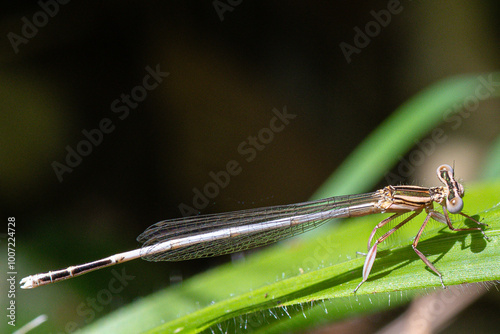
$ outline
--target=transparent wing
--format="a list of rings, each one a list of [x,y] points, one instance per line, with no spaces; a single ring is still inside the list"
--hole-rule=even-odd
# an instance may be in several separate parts
[[[205,215],[162,221],[151,226],[136,239],[142,243],[143,258],[150,261],[177,261],[216,256],[245,250],[266,245],[302,233],[318,226],[330,219],[350,216],[350,206],[374,202],[375,193],[334,197],[310,202],[231,212],[226,213]],[[162,242],[190,237],[194,241],[188,245],[158,252],[157,246]],[[221,230],[246,226],[244,233],[234,233],[230,237],[216,238],[208,240],[202,236]],[[294,221],[286,226],[277,225],[268,229],[263,229],[261,223],[272,222],[277,221]]]

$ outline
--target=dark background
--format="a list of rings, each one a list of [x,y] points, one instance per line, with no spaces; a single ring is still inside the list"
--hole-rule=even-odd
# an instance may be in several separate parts
[[[339,45],[343,42],[354,45],[355,27],[362,29],[375,17],[369,12],[388,8],[388,1],[241,2],[219,16],[213,2],[167,2],[73,1],[58,7],[56,13],[16,50],[9,40],[9,33],[21,36],[25,17],[32,23],[34,15],[42,10],[39,4],[18,2],[2,10],[0,56],[1,131],[0,168],[1,211],[16,218],[17,264],[18,278],[92,260],[138,247],[135,237],[155,221],[182,216],[179,204],[193,205],[194,188],[201,189],[211,180],[208,172],[222,171],[231,159],[240,162],[243,170],[199,212],[209,213],[305,201],[363,139],[402,103],[434,82],[456,74],[494,71],[499,65],[499,7],[496,1],[401,1],[400,10],[348,63]],[[477,175],[490,143],[498,136],[499,115],[494,102],[485,102],[456,132],[443,125],[449,138],[407,182],[435,184],[434,170],[439,163],[456,163],[462,178],[471,182]],[[63,332],[67,321],[85,324],[74,309],[89,296],[94,296],[111,277],[108,269],[78,279],[31,291],[18,291],[18,325],[42,313],[49,314],[49,330]],[[137,260],[126,267],[137,278],[96,316],[100,316],[182,279],[230,259],[226,257],[180,263],[149,263]],[[81,131],[95,129],[104,118],[109,118],[115,127],[82,161],[59,181],[53,169],[54,160],[65,165],[68,146],[74,149],[85,138]],[[142,83],[147,67],[171,73],[122,121],[111,107],[112,102]],[[297,116],[248,163],[236,148],[270,124],[274,109],[284,110]],[[499,299],[496,289],[475,306],[494,312],[483,304]],[[374,328],[383,325],[371,319]]]

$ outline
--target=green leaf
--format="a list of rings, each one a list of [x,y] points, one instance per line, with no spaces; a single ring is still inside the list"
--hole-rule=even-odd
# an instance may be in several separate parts
[[[485,179],[489,179],[500,178],[500,136],[494,144],[490,150],[487,161],[485,162],[482,175]]]
[[[354,296],[353,289],[360,281],[364,258],[356,255],[356,251],[364,250],[371,230],[385,215],[380,215],[348,220],[320,238],[307,240],[297,243],[292,240],[274,249],[264,250],[246,261],[234,264],[228,264],[202,274],[177,286],[162,291],[124,308],[86,328],[85,333],[104,332],[136,333],[150,329],[149,333],[196,333],[221,323],[227,328],[245,326],[266,331],[278,323],[297,316],[302,323],[319,322],[310,316],[305,319],[303,313],[316,304],[320,309],[319,320],[334,319],[396,305],[424,289],[440,288],[440,281],[415,254],[410,245],[423,219],[423,213],[401,231],[398,244],[385,248],[381,248],[369,279]],[[426,234],[420,239],[419,248],[443,274],[446,285],[495,280],[500,279],[500,205],[493,205],[500,202],[500,182],[490,183],[471,185],[465,198],[467,211],[491,226],[486,231],[491,240],[487,242],[480,232],[452,232],[439,223],[430,224]],[[455,226],[465,225],[463,220],[457,220]],[[473,222],[466,222],[465,226],[475,226]],[[325,315],[324,308],[331,311]],[[399,291],[405,291],[404,297]]]
[[[449,78],[433,84],[404,103],[359,145],[356,149],[315,193],[313,199],[325,198],[335,195],[358,193],[365,192],[372,188],[391,167],[420,139],[442,122],[450,122],[453,115],[460,121],[467,117],[468,110],[464,115],[458,114],[470,99],[480,101],[490,98],[499,97],[500,89],[493,89],[485,82],[494,82],[495,87],[500,80],[500,72],[468,75],[461,75]],[[477,94],[481,92],[486,91],[485,95]]]

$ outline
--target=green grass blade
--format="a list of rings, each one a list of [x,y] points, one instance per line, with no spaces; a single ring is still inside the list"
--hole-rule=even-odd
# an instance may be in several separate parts
[[[500,178],[500,136],[494,144],[490,150],[487,161],[485,162],[483,171],[481,176],[485,179],[491,179]]]
[[[488,74],[464,75],[454,77],[435,83],[403,104],[372,133],[356,149],[341,165],[336,171],[314,194],[313,199],[325,198],[330,196],[365,192],[372,188],[381,178],[415,143],[439,124],[455,113],[462,110],[456,106],[463,107],[468,98],[472,97],[480,101],[482,100],[478,93],[478,87],[481,93],[488,92],[488,98],[500,96],[500,90],[491,88],[489,92],[484,81],[500,82],[500,73],[490,73]]]
[[[151,333],[195,333],[222,323],[239,328],[240,322],[245,323],[245,314],[253,314],[262,321],[254,321],[255,329],[288,319],[285,310],[292,316],[297,312],[299,317],[303,317],[300,309],[327,299],[328,308],[333,309],[337,318],[368,311],[374,304],[387,307],[390,294],[394,303],[403,302],[399,290],[411,293],[426,288],[440,287],[440,281],[433,273],[428,271],[409,245],[419,226],[417,222],[402,230],[399,238],[401,242],[379,253],[369,280],[358,292],[356,297],[351,292],[360,280],[364,258],[355,256],[355,252],[366,248],[366,241],[372,228],[384,216],[376,215],[358,219],[336,227],[318,240],[306,240],[297,244],[292,241],[279,246],[280,251],[265,250],[245,262],[225,265],[200,275],[177,286],[155,294],[129,306],[88,327],[85,333],[114,331],[135,333],[149,329]],[[473,185],[467,189],[466,208],[468,213],[478,213],[483,222],[490,224],[487,233],[493,240],[487,243],[479,232],[450,232],[438,222],[431,225],[419,244],[420,248],[444,275],[445,284],[450,285],[500,279],[500,205],[499,183],[490,183]],[[208,306],[176,318],[180,300],[191,300],[192,305],[199,302]],[[300,268],[305,271],[301,275]],[[381,294],[374,297],[373,293]]]

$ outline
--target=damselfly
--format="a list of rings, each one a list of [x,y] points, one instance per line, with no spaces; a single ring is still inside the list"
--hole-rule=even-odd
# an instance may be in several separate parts
[[[33,275],[22,279],[20,283],[24,289],[33,288],[84,274],[88,272],[142,257],[150,261],[178,261],[223,255],[266,245],[299,234],[316,227],[333,218],[342,218],[362,216],[379,213],[394,213],[375,226],[368,240],[368,250],[362,273],[362,280],[355,289],[354,293],[367,280],[375,260],[378,245],[400,228],[425,210],[426,216],[412,244],[414,250],[427,266],[437,274],[444,289],[442,275],[417,247],[421,235],[430,218],[447,225],[450,230],[457,231],[479,230],[488,239],[481,227],[463,228],[454,228],[448,214],[459,214],[480,225],[486,225],[461,212],[463,207],[464,187],[454,179],[454,170],[448,165],[442,165],[437,168],[437,175],[443,186],[429,188],[409,185],[389,186],[371,193],[334,197],[308,202],[225,213],[205,215],[161,221],[149,227],[137,239],[144,245],[138,249],[113,255],[100,260],[55,271]],[[372,243],[377,230],[405,213],[412,213]],[[442,205],[443,213],[434,210],[434,202]]]

